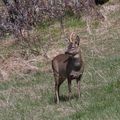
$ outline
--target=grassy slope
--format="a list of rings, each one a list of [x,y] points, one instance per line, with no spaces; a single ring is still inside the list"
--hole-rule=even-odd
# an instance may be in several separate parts
[[[37,73],[33,75],[26,75],[22,76],[18,75],[13,76],[10,81],[5,81],[0,83],[0,120],[56,120],[60,119],[71,120],[113,120],[119,120],[120,116],[120,74],[120,27],[119,29],[120,23],[119,24],[120,15],[120,11],[115,13],[111,13],[109,16],[112,26],[106,29],[102,30],[102,26],[100,24],[97,28],[94,25],[92,31],[94,34],[89,36],[85,28],[86,28],[85,23],[72,19],[66,20],[66,26],[77,31],[80,35],[82,39],[81,41],[81,45],[85,62],[85,70],[83,78],[81,82],[81,97],[78,101],[76,97],[76,83],[73,81],[72,91],[74,95],[70,101],[67,100],[67,83],[65,82],[61,87],[61,102],[59,106],[53,103],[54,83],[53,76],[51,72],[43,72]],[[42,67],[46,66],[46,63],[42,63],[38,66]],[[2,56],[8,50],[6,50],[2,52],[0,52]],[[11,48],[10,49],[12,52]]]

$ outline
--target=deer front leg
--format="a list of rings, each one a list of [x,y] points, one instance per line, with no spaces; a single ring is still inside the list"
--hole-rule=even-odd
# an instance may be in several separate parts
[[[78,98],[80,98],[80,80],[77,79],[76,82],[77,80],[77,86]]]
[[[71,79],[68,79],[68,90],[69,100],[71,97]]]
[[[82,77],[82,73],[77,80],[76,78],[77,86],[78,97],[79,99],[81,94],[80,91],[80,86],[81,88],[80,83],[80,81]]]

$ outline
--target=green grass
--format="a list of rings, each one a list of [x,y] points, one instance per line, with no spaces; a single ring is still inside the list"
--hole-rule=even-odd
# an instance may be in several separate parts
[[[75,27],[79,28],[82,28],[86,26],[86,22],[84,20],[73,17],[70,17],[65,19],[65,23],[66,27],[77,28]]]
[[[73,120],[88,120],[86,119],[92,120],[101,119],[99,120],[110,119],[110,120],[114,119],[118,120],[120,116],[119,114],[120,106],[120,94],[119,96],[120,88],[120,79],[119,70],[120,58],[115,57],[113,58],[98,59],[96,58],[90,60],[89,58],[89,63],[86,63],[86,67],[85,72],[83,78],[81,82],[82,83],[82,87],[81,92],[82,92],[81,97],[79,100],[75,97],[73,97],[70,101],[66,98],[67,96],[67,82],[64,83],[61,87],[61,96],[62,96],[61,100],[60,105],[56,105],[53,100],[54,93],[53,91],[54,87],[53,85],[54,79],[52,74],[50,73],[42,73],[44,72],[37,73],[33,75],[27,75],[23,77],[17,76],[12,78],[12,80],[7,82],[7,81],[0,84],[0,101],[4,101],[6,105],[6,106],[3,105],[0,109],[0,116],[1,120],[14,120],[18,119],[22,120],[33,120],[31,119],[40,120],[49,120],[47,119],[54,120],[58,119]],[[74,80],[73,82],[73,86],[72,88],[73,96],[76,96],[76,84]],[[102,77],[99,75],[101,73]],[[42,67],[41,64],[40,67]],[[90,67],[92,66],[93,68]],[[98,72],[101,71],[103,72]]]
[[[81,98],[77,100],[77,94],[76,83],[77,82],[73,81],[72,88],[72,97],[69,101],[67,96],[68,94],[67,81],[64,82],[61,87],[60,92],[61,97],[60,104],[56,105],[54,102],[54,79],[53,75],[51,71],[40,72],[33,74],[16,74],[12,75],[8,80],[0,82],[0,120],[119,120],[120,118],[120,58],[120,31],[117,25],[114,27],[112,26],[107,29],[102,31],[102,34],[94,31],[94,35],[90,35],[85,31],[83,31],[82,27],[86,27],[84,21],[78,20],[74,18],[70,18],[64,22],[68,28],[79,28],[79,32],[77,31],[82,39],[81,38],[81,43],[82,53],[84,57],[85,65],[85,71],[83,77],[81,81]],[[54,39],[52,42],[56,44],[61,47],[65,47],[64,46],[61,39],[59,41],[60,36],[60,32],[59,28],[55,24],[52,29],[50,25],[50,32]],[[15,51],[19,47],[13,46],[9,47],[8,49],[0,46],[0,55],[5,56]],[[50,65],[50,62],[44,62],[38,61],[37,66],[41,69],[45,67]],[[48,32],[46,26],[42,32],[42,28],[38,28],[40,33],[46,32],[46,37],[42,36],[46,42],[49,37]],[[101,29],[97,27],[98,23],[92,25],[97,29]],[[119,17],[115,16],[117,17],[114,19],[118,21]],[[114,20],[113,16],[110,21]]]
[[[91,120],[95,120],[99,119],[104,120],[108,119],[112,120],[116,119],[117,120],[120,118],[119,112],[120,108],[120,94],[119,96],[120,89],[120,85],[118,88],[117,84],[119,83],[115,82],[111,82],[113,83],[110,83],[106,85],[104,85],[93,90],[92,88],[90,91],[89,97],[88,97],[90,102],[88,106],[86,107],[82,106],[86,109],[82,110],[81,110],[71,116],[65,118],[65,119],[72,120],[89,120],[87,119]]]

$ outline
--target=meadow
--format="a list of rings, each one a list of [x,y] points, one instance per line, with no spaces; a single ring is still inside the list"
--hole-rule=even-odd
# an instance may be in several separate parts
[[[66,18],[64,23],[67,29],[77,32],[81,38],[81,42],[80,47],[82,51],[82,55],[84,59],[85,66],[85,70],[81,82],[81,96],[79,100],[77,97],[77,92],[76,81],[72,81],[72,96],[70,100],[68,100],[68,90],[66,80],[62,85],[60,91],[61,98],[60,99],[60,104],[54,104],[54,79],[51,67],[51,60],[40,60],[36,56],[37,62],[33,63],[34,65],[39,68],[39,71],[31,74],[19,74],[14,72],[7,80],[0,80],[0,120],[119,120],[120,118],[120,9],[112,10],[107,15],[108,21],[101,23],[97,21],[92,21],[90,26],[92,34],[88,34],[86,22],[82,20],[78,20],[77,18]],[[49,26],[49,32],[48,27],[40,28],[42,27],[36,29],[40,32],[44,30],[46,36],[51,33],[51,36],[54,36],[51,47],[49,49],[49,53],[52,49],[55,53],[56,49],[60,49],[65,50],[66,44],[61,36],[61,30],[59,30],[58,23],[54,22],[52,26],[53,27]],[[20,45],[10,45],[9,47],[5,47],[0,43],[0,57],[7,59],[15,53],[21,51]],[[47,41],[45,37],[45,44]],[[110,6],[116,6],[115,4]]]

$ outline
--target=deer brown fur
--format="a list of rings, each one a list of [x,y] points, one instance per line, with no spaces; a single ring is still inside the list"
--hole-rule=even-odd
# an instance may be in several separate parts
[[[59,89],[61,84],[67,79],[68,83],[69,97],[70,99],[71,93],[71,81],[74,79],[76,79],[78,92],[78,97],[80,97],[80,80],[82,76],[84,69],[84,64],[81,56],[81,52],[79,46],[80,40],[79,36],[74,33],[73,32],[70,36],[69,43],[68,47],[65,53],[64,54],[60,54],[55,57],[52,61],[52,67],[54,75],[55,81],[55,99],[58,104],[59,102]]]

